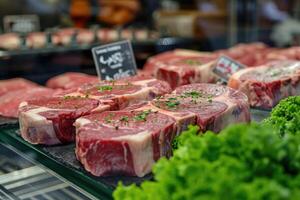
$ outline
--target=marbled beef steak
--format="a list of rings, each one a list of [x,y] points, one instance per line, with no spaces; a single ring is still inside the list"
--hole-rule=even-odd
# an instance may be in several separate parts
[[[218,132],[229,124],[233,123],[248,122],[250,121],[249,105],[248,106],[247,98],[244,94],[228,87],[214,84],[192,84],[179,87],[170,94],[154,100],[150,102],[151,106],[160,112],[174,117],[179,125],[178,130],[183,131],[189,123],[190,124],[194,119],[196,124],[199,126],[202,132],[210,130]]]
[[[250,105],[253,107],[265,109],[270,109],[277,104],[280,100],[289,96],[298,95],[300,94],[300,61],[292,61],[286,60],[288,61],[274,61],[259,67],[244,69],[232,75],[229,81],[228,85],[233,88],[241,91],[248,96]]]
[[[170,63],[175,62],[179,59],[185,59],[198,57],[197,58],[209,59],[212,60],[217,58],[216,56],[209,52],[200,52],[191,50],[183,49],[176,49],[172,51],[169,51],[150,57],[145,64],[143,69],[146,71],[149,71],[155,74],[155,72],[159,66]]]
[[[151,172],[152,166],[157,159],[162,156],[169,156],[171,152],[170,145],[175,135],[186,129],[189,124],[196,124],[200,126],[202,132],[208,130],[219,131],[226,126],[233,123],[249,122],[250,118],[249,107],[247,97],[242,93],[233,89],[223,86],[211,84],[192,84],[177,88],[174,92],[155,99],[156,100],[129,107],[134,110],[108,111],[101,114],[83,116],[76,120],[76,154],[78,159],[82,163],[86,170],[97,176],[106,176],[120,174],[142,176]]]
[[[173,89],[179,86],[188,84],[193,83],[198,83],[203,82],[205,83],[210,82],[214,82],[216,78],[212,71],[213,69],[213,60],[217,59],[217,56],[211,53],[200,52],[188,50],[177,49],[177,50],[166,52],[152,57],[148,59],[144,67],[144,71],[153,74],[156,79],[167,81]]]
[[[73,125],[76,119],[84,115],[89,114],[93,112],[98,112],[109,109],[109,107],[101,104],[97,100],[93,99],[77,97],[70,97],[58,97],[46,98],[34,100],[29,100],[21,103],[19,109],[19,120],[21,135],[25,140],[33,144],[42,144],[51,145],[55,144],[66,143],[74,141],[75,133],[75,129]]]
[[[216,82],[217,76],[213,72],[214,64],[212,57],[203,57],[197,56],[199,57],[189,57],[183,58],[173,59],[158,66],[155,73],[155,77],[160,80],[164,80],[168,82],[173,89],[179,86],[194,83],[211,83]]]
[[[78,159],[83,165],[86,170],[97,176],[106,176],[120,174],[124,175],[137,176],[141,177],[150,172],[153,165],[161,156],[171,156],[171,142],[176,131],[175,121],[173,118],[163,114],[149,110],[143,110],[141,111],[113,111],[90,115],[77,119],[75,124],[77,128],[76,139],[76,154]]]

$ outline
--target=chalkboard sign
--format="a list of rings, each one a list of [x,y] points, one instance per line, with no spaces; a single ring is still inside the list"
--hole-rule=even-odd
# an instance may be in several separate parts
[[[36,15],[8,15],[3,18],[4,23],[4,31],[7,32],[28,33],[31,32],[35,32],[40,30],[40,24],[39,17]]]
[[[98,76],[103,80],[113,80],[127,77],[131,76],[136,75],[137,69],[135,60],[132,48],[130,41],[126,40],[97,47],[92,48],[92,52]]]
[[[223,81],[227,82],[231,75],[240,70],[241,69],[245,68],[245,66],[238,62],[226,56],[221,56],[217,61],[215,67],[213,71],[219,76],[222,80]]]

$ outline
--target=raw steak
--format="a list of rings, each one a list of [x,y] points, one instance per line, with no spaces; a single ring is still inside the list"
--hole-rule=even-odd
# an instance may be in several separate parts
[[[191,57],[185,58],[172,59],[164,64],[159,65],[157,68],[154,76],[158,79],[167,81],[173,89],[179,86],[194,83],[209,83],[216,82],[217,76],[213,73],[214,63],[211,58],[199,57]]]
[[[56,89],[60,88],[63,89],[67,89],[76,88],[81,86],[86,83],[95,83],[99,82],[99,80],[97,76],[88,75],[83,73],[75,72],[68,72],[54,77],[48,80],[46,84],[47,87]]]
[[[266,46],[265,44],[257,42],[258,43],[242,44],[238,44],[228,49],[224,50],[215,51],[214,53],[216,56],[225,55],[245,65],[250,67],[252,66],[256,66],[259,64],[265,63],[265,58],[266,54],[270,52],[271,49]]]
[[[232,123],[249,122],[250,120],[249,106],[247,97],[242,93],[225,86],[210,84],[191,84],[179,87],[169,95],[166,95],[161,98],[153,100],[151,103],[151,107],[156,107],[156,110],[167,115],[176,117],[177,124],[179,124],[178,128],[179,132],[183,130],[195,119],[195,123],[199,126],[201,131],[211,130],[218,133],[223,128]]]
[[[141,177],[150,172],[153,165],[161,156],[171,156],[171,142],[174,136],[176,130],[175,121],[169,116],[148,110],[142,111],[128,111],[106,112],[100,114],[90,115],[77,119],[75,124],[77,128],[76,139],[76,154],[78,159],[84,166],[86,170],[97,176],[107,176],[120,174],[124,175],[137,176]]]
[[[9,92],[4,95],[0,96],[0,114],[1,116],[18,118],[18,107],[20,103],[29,99],[45,97],[49,97],[55,94],[56,92],[57,91],[51,89],[39,87],[34,87],[36,88],[27,88],[19,90]]]
[[[8,33],[0,35],[0,48],[6,50],[15,50],[20,48],[21,46],[21,40],[18,34],[14,33]]]
[[[164,96],[156,99],[150,102],[130,107],[131,111],[127,109],[120,111],[110,111],[95,115],[88,115],[76,120],[76,154],[78,159],[83,165],[86,170],[97,176],[107,176],[119,174],[126,175],[143,176],[151,171],[153,164],[161,157],[171,155],[171,144],[174,137],[187,128],[188,124],[196,124],[200,126],[202,132],[208,130],[219,131],[226,126],[233,123],[250,122],[249,106],[247,98],[243,93],[224,86],[209,84],[192,84],[177,88],[173,93]]]
[[[93,112],[100,112],[104,110],[109,109],[109,107],[104,105],[99,104],[99,101],[93,99],[77,97],[52,97],[50,98],[45,98],[25,101],[20,104],[19,111],[20,111],[19,118],[20,128],[21,132],[21,136],[27,141],[33,144],[42,144],[51,145],[55,144],[66,143],[74,141],[75,133],[75,129],[73,125],[76,119],[84,115],[89,114]]]
[[[296,61],[275,61],[265,65],[253,68],[244,69],[233,74],[228,83],[228,86],[240,90],[248,96],[250,105],[254,107],[265,109],[270,109],[277,104],[280,100],[289,96],[298,95],[300,94],[300,86],[299,82],[300,74],[300,62]]]
[[[159,66],[174,62],[175,62],[179,59],[184,59],[193,58],[197,57],[205,59],[209,59],[213,60],[217,58],[218,57],[210,53],[194,51],[190,50],[180,49],[176,49],[176,50],[165,52],[154,56],[149,58],[144,66],[144,71],[150,72],[155,75],[156,73],[156,71]]]
[[[0,80],[0,96],[1,96],[9,92],[16,91],[16,90],[33,88],[38,86],[37,84],[28,80],[21,78],[12,78],[14,79]]]

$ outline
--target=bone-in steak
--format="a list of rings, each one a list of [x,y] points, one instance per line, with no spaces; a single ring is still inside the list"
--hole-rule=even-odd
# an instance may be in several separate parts
[[[218,57],[213,54],[204,52],[199,52],[190,50],[180,49],[175,49],[177,50],[169,51],[165,52],[154,56],[149,58],[144,66],[144,71],[150,72],[155,75],[156,73],[157,68],[163,65],[173,63],[171,62],[176,62],[181,59],[185,59],[194,58],[196,57],[204,59],[208,59],[212,60],[217,58]]]
[[[296,61],[275,61],[265,65],[254,68],[243,69],[232,75],[229,81],[228,85],[233,88],[237,89],[243,92],[248,96],[250,104],[253,107],[261,108],[266,109],[270,109],[277,104],[280,100],[289,96],[298,95],[300,94],[300,86],[299,82],[300,76],[300,62]]]
[[[213,72],[214,62],[211,62],[213,58],[197,57],[191,57],[187,58],[179,58],[175,60],[170,61],[157,67],[155,74],[155,77],[160,80],[164,80],[168,82],[173,89],[179,86],[194,83],[211,83],[216,81],[217,77]]]
[[[78,159],[84,166],[86,170],[97,176],[104,176],[120,174],[125,175],[137,176],[141,177],[150,172],[153,164],[161,157],[171,155],[171,142],[174,136],[176,126],[174,120],[170,117],[160,113],[154,112],[150,110],[144,110],[142,111],[125,111],[107,112],[86,116],[76,120],[77,133],[76,136],[76,154]]]
[[[248,106],[247,98],[243,93],[224,86],[212,84],[192,84],[179,87],[169,95],[166,95],[161,98],[153,100],[151,103],[152,106],[155,106],[158,111],[171,116],[176,116],[176,119],[180,125],[177,130],[185,129],[187,124],[191,122],[191,118],[195,119],[197,124],[203,132],[207,130],[218,132],[229,124],[233,123],[246,122],[250,122],[249,104]],[[188,112],[189,116],[190,117],[186,118]]]
[[[105,110],[110,108],[107,106],[100,105],[98,100],[86,98],[76,97],[67,97],[56,97],[39,99],[33,100],[29,100],[21,103],[19,109],[20,113],[19,118],[20,128],[22,137],[27,141],[34,144],[46,144],[48,145],[64,143],[74,141],[75,133],[75,129],[73,125],[76,119],[84,115],[91,114],[89,113]]]

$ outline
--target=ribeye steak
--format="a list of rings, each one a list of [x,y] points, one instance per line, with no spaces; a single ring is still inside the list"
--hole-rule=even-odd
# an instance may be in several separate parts
[[[149,110],[144,110],[140,111],[111,111],[98,114],[90,115],[77,119],[75,124],[77,128],[76,139],[76,154],[79,161],[83,164],[85,169],[96,176],[106,176],[119,174],[126,175],[137,176],[141,177],[150,172],[153,165],[161,156],[171,156],[171,143],[176,129],[175,122],[172,118],[163,114]]]
[[[211,83],[216,82],[217,78],[213,72],[214,62],[212,62],[212,58],[198,57],[190,57],[186,58],[182,58],[174,59],[158,66],[154,74],[155,77],[160,80],[164,80],[168,82],[173,89],[179,86],[194,83]]]
[[[99,101],[93,99],[77,97],[68,97],[58,97],[46,98],[34,100],[29,100],[21,103],[19,110],[19,120],[21,135],[25,140],[33,144],[42,144],[51,145],[55,144],[66,143],[74,141],[75,135],[75,129],[73,125],[76,119],[84,115],[89,114],[93,112],[98,112],[109,109],[110,107],[99,104]]]

